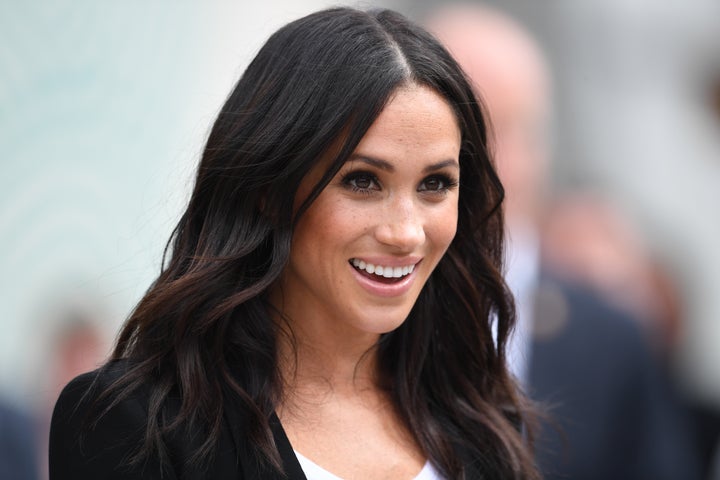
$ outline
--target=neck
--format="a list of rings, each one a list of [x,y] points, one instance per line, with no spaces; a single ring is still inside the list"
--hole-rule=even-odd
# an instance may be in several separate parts
[[[377,359],[375,346],[380,335],[365,334],[347,335],[328,335],[329,332],[313,332],[305,325],[292,324],[292,334],[285,329],[285,333],[280,336],[279,343],[280,366],[283,379],[286,398],[298,395],[302,397],[313,396],[341,395],[355,396],[359,393],[378,390]]]

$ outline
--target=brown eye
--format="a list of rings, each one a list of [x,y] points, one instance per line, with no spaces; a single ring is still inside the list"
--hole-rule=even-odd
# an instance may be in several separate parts
[[[365,172],[353,172],[343,177],[342,183],[354,191],[361,192],[368,192],[380,190],[380,187],[377,178],[372,174]]]
[[[435,191],[439,190],[443,188],[443,182],[440,180],[436,178],[431,178],[433,179],[428,179],[424,184],[424,189],[426,190]]]
[[[373,182],[371,178],[367,176],[360,176],[350,181],[352,182],[350,183],[357,188],[366,189],[370,188],[372,186]]]
[[[435,192],[443,192],[448,190],[454,186],[458,183],[443,175],[433,175],[423,180],[423,182],[418,186],[418,191]]]

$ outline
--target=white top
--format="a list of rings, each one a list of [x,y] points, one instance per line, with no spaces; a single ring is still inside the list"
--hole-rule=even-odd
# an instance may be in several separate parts
[[[344,480],[341,478],[326,470],[301,454],[295,450],[296,455],[307,480]],[[427,461],[423,468],[413,480],[444,480],[435,469],[429,461]]]

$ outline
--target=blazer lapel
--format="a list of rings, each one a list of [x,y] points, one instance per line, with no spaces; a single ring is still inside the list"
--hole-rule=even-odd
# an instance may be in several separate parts
[[[275,415],[274,411],[269,421],[272,430],[276,445],[282,459],[285,472],[289,480],[307,480],[287,436],[276,414]]]
[[[274,412],[270,415],[269,422],[274,440],[282,461],[286,476],[282,476],[281,474],[258,463],[255,458],[255,454],[249,444],[247,436],[246,421],[241,414],[241,407],[233,400],[231,395],[227,395],[225,401],[224,415],[237,453],[237,461],[236,470],[241,479],[250,480],[307,480],[284,430],[277,416]]]

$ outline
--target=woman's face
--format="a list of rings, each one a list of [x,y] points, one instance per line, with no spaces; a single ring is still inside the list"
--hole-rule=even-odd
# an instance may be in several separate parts
[[[406,319],[423,286],[455,236],[458,212],[459,155],[461,135],[453,110],[442,97],[429,88],[411,85],[399,89],[362,139],[354,153],[300,219],[294,232],[289,262],[277,286],[271,292],[272,302],[299,331],[314,338],[335,342],[339,338],[361,338],[365,335],[375,336],[394,330]],[[315,166],[301,183],[296,199],[296,205],[305,199],[328,166],[329,159]]]

